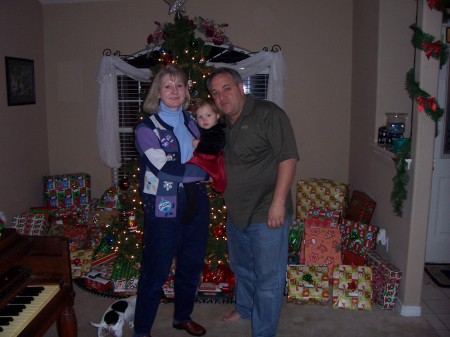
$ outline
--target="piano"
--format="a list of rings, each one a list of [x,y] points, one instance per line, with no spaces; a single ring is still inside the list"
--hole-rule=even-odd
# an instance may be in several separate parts
[[[75,294],[73,289],[68,241],[65,237],[48,236],[24,236],[17,233],[14,229],[7,228],[0,232],[0,337],[42,337],[56,321],[59,337],[77,337],[77,322],[75,312],[73,307]]]

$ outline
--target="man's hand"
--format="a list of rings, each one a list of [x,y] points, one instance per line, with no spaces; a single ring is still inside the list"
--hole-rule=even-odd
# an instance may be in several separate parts
[[[267,226],[272,229],[279,228],[284,224],[285,218],[285,206],[284,202],[280,204],[277,204],[273,202],[272,203],[269,209],[268,215]]]
[[[195,150],[197,148],[198,144],[200,141],[198,139],[194,139],[192,142],[192,144]]]

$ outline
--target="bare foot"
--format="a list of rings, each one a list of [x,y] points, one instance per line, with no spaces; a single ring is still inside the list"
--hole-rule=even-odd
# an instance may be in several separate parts
[[[241,316],[234,310],[232,310],[232,311],[226,314],[223,318],[224,321],[227,322],[233,322],[237,321],[241,319]]]

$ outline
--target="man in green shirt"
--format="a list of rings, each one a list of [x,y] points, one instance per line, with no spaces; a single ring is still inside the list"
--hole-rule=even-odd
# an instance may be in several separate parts
[[[250,95],[245,95],[242,78],[238,72],[230,68],[218,68],[211,75],[207,82],[207,87],[217,106],[226,118],[226,142],[224,153],[227,184],[224,197],[227,208],[227,237],[230,265],[236,277],[236,308],[224,317],[224,321],[235,321],[241,319],[251,319],[253,337],[276,337],[285,283],[285,276],[288,253],[288,233],[293,213],[293,205],[290,191],[295,174],[298,155],[294,133],[286,113],[274,103],[255,99]]]

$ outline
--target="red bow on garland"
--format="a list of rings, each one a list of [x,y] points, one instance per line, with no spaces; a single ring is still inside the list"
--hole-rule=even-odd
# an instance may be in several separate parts
[[[417,97],[416,100],[419,105],[418,107],[418,111],[421,112],[428,107],[430,108],[435,112],[437,108],[436,99],[433,97],[429,98]]]
[[[441,46],[442,42],[440,41],[436,41],[431,43],[424,42],[422,43],[422,47],[425,52],[426,57],[427,57],[429,60],[433,53],[437,56],[440,56],[441,52]]]
[[[431,9],[436,8],[437,10],[441,10],[442,6],[441,1],[439,0],[430,0],[426,1],[428,2],[428,7]]]

